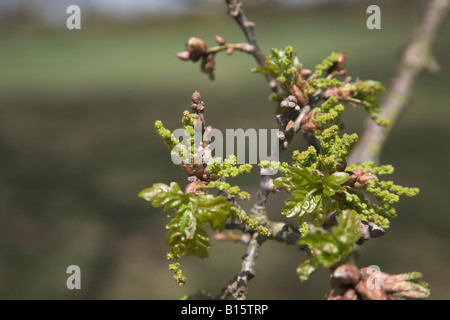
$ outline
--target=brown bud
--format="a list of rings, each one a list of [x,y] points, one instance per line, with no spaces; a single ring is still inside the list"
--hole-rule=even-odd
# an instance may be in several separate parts
[[[194,171],[192,166],[188,165],[184,165],[184,163],[182,166],[185,172],[188,176],[192,176]]]
[[[207,74],[211,74],[214,70],[215,64],[214,54],[212,53],[210,53],[202,58],[201,65],[201,71]]]
[[[216,35],[215,38],[216,42],[220,45],[225,45],[226,41],[223,37]]]
[[[200,92],[198,92],[197,90],[192,94],[191,99],[193,103],[199,103],[200,100],[201,102],[201,96]]]
[[[346,185],[352,187],[352,188],[361,189],[367,186],[367,184],[375,178],[374,176],[370,174],[370,170],[368,169],[354,169],[356,170],[349,171],[349,178],[345,184]]]
[[[338,60],[336,64],[336,70],[338,71],[343,70],[346,64],[346,54],[344,52],[340,52],[339,54],[338,52]]]
[[[375,179],[375,177],[369,173],[366,173],[364,174],[359,177],[359,181],[363,183],[364,184],[366,184],[374,179]]]
[[[190,53],[187,51],[181,51],[183,52],[178,52],[176,55],[178,58],[184,61],[189,61],[190,59]]]
[[[192,37],[188,39],[186,47],[187,51],[192,52],[194,52],[201,55],[205,54],[207,50],[207,47],[205,42],[203,39],[196,37]]]
[[[310,122],[306,123],[307,124],[301,126],[302,130],[305,131],[314,132],[317,128],[317,127],[313,122]]]
[[[335,269],[332,275],[334,283],[339,286],[355,285],[359,282],[360,278],[360,270],[353,265],[349,264],[343,264]]]
[[[205,42],[203,39],[196,37],[192,37],[190,38],[189,38],[187,43],[186,45],[186,49],[190,54],[190,59],[194,61],[198,61],[201,57],[207,53],[207,47]]]
[[[204,168],[205,169],[203,165],[201,164],[197,165],[194,165],[194,174],[197,178],[202,180],[204,172]]]
[[[370,300],[387,300],[387,295],[385,291],[381,288],[369,288],[367,285],[367,280],[369,279],[364,279],[358,283],[355,287],[356,292],[363,298],[361,299]]]
[[[312,71],[308,69],[302,69],[301,72],[302,77],[305,79],[309,77],[311,75]]]
[[[195,194],[196,192],[196,190],[200,183],[201,182],[197,180],[195,181],[194,181],[188,184],[185,189],[184,193],[188,193]]]
[[[298,87],[299,86],[294,85],[292,88],[294,95],[297,99],[298,102],[300,106],[304,106],[308,104],[309,103],[309,99],[308,96],[305,97],[302,92]]]
[[[207,182],[204,181],[194,180],[188,184],[185,189],[185,193],[197,194],[201,194],[205,192],[204,191],[202,188],[198,188],[200,185],[205,184],[206,186]]]
[[[198,114],[200,114],[204,112],[204,105],[203,101],[199,100],[197,103],[193,103],[191,104],[191,108],[197,115],[195,119],[202,122],[202,125],[204,125],[204,122],[203,117],[198,117]]]
[[[319,124],[314,121],[315,110],[313,108],[307,115],[303,117],[300,123],[301,125],[301,129],[304,131],[308,131],[313,132],[318,128]]]
[[[323,94],[323,96],[326,100],[327,99],[333,96],[337,98],[339,100],[345,100],[350,97],[350,92],[348,91],[344,91],[343,88],[327,88]]]
[[[313,110],[307,114],[301,119],[300,124],[301,125],[303,125],[307,123],[310,119],[312,114],[310,113],[314,111],[315,110]]]
[[[226,51],[227,56],[228,55],[230,55],[234,52],[234,48],[233,47],[229,47]]]

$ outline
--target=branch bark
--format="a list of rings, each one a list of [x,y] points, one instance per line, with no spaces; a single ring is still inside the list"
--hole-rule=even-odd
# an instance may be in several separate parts
[[[264,65],[266,59],[259,46],[257,42],[256,37],[254,31],[254,23],[248,20],[244,13],[244,11],[242,8],[242,4],[240,0],[225,0],[228,8],[228,13],[231,15],[241,28],[248,42],[252,47],[252,53],[260,67]]]
[[[377,162],[385,142],[393,127],[406,107],[412,91],[415,82],[419,74],[425,69],[432,71],[436,71],[436,64],[431,53],[431,49],[437,32],[449,9],[449,0],[435,0],[430,1],[421,24],[414,32],[409,43],[406,47],[401,57],[396,73],[391,81],[391,84],[388,91],[381,102],[381,110],[379,117],[390,121],[389,127],[382,127],[370,120],[367,122],[361,138],[356,147],[351,154],[348,160],[349,164],[371,161]]]
[[[218,299],[230,299],[243,300],[246,298],[248,281],[254,277],[255,273],[254,269],[256,260],[258,255],[260,246],[267,238],[263,237],[258,233],[254,233],[249,243],[247,251],[243,259],[241,271],[230,283],[222,292]]]
[[[254,266],[257,258],[260,245],[268,239],[273,239],[290,244],[296,244],[300,236],[298,230],[294,230],[286,225],[279,227],[280,224],[274,223],[267,221],[266,206],[267,199],[270,193],[274,192],[271,180],[271,176],[262,174],[259,189],[257,193],[255,202],[252,208],[252,214],[260,217],[264,216],[267,222],[266,225],[272,233],[271,227],[276,226],[280,228],[273,232],[271,237],[266,237],[257,232],[252,233],[252,239],[249,243],[247,253],[244,258],[241,271],[227,287],[219,298],[224,299],[234,298],[235,299],[245,299],[248,281],[254,276]],[[253,55],[259,66],[265,66],[266,58],[258,45],[254,31],[254,23],[247,19],[242,8],[242,4],[240,0],[225,0],[229,13],[241,28],[251,48],[247,52]],[[266,80],[271,90],[276,93],[283,92],[276,80],[266,76]],[[286,142],[281,144],[279,150],[281,152],[286,149],[294,134],[300,130],[296,129],[289,133]],[[318,151],[317,140],[310,132],[304,133],[306,139],[310,145],[315,145]],[[299,249],[308,250],[304,247]],[[305,116],[303,111],[301,117]],[[235,228],[229,226],[230,230]],[[302,118],[298,118],[299,123]]]

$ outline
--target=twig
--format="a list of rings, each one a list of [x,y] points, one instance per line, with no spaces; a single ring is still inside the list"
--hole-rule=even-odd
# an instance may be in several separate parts
[[[233,50],[237,50],[251,54],[253,54],[253,47],[247,43],[239,43],[235,44],[226,44],[210,48],[207,49],[207,53],[214,53],[214,54],[221,51],[226,51],[231,49]]]
[[[258,255],[259,247],[267,238],[263,237],[257,231],[252,235],[252,239],[249,243],[247,253],[243,260],[241,271],[227,287],[219,298],[224,299],[234,298],[235,299],[245,299],[246,295],[248,282],[254,275],[254,267],[256,259]],[[257,42],[254,32],[254,24],[247,19],[242,8],[240,0],[225,0],[229,13],[241,28],[249,44],[252,48],[251,52],[259,66],[264,66],[266,59]],[[252,212],[256,214],[265,214],[267,197],[270,192],[268,186],[271,176],[261,175],[260,187],[256,197]],[[272,79],[266,77],[269,87],[276,92],[280,90],[278,84]]]
[[[275,240],[284,243],[288,245],[297,245],[298,241],[300,238],[300,234],[299,230],[286,223],[282,222],[267,221],[264,226],[268,229],[271,235],[266,239]],[[239,223],[233,221],[225,224],[225,229],[230,230],[238,230],[246,234],[255,234],[254,230],[246,227]],[[236,241],[248,244],[249,239],[245,238],[244,239],[240,239],[235,235],[230,236],[226,234],[220,233],[219,236],[214,235],[214,239],[220,241],[227,240]],[[303,246],[299,246],[299,249],[302,250],[307,251],[307,248]]]
[[[248,42],[252,47],[252,53],[259,65],[262,66],[265,64],[266,59],[259,46],[257,42],[256,37],[254,31],[254,23],[249,21],[246,17],[242,8],[241,0],[225,0],[228,8],[228,13],[231,15],[241,28]]]
[[[241,271],[231,282],[223,291],[217,298],[222,300],[226,299],[230,299],[243,300],[246,298],[248,281],[253,278],[255,274],[254,270],[255,262],[257,258],[260,246],[267,238],[263,237],[258,233],[254,233],[250,241],[248,248],[246,253],[243,259]]]
[[[418,75],[425,69],[435,69],[436,65],[432,57],[431,50],[438,28],[444,19],[448,11],[449,5],[449,0],[432,0],[429,4],[421,25],[417,28],[413,34],[410,42],[403,53],[396,73],[392,81],[389,89],[381,103],[381,111],[378,117],[388,120],[391,124],[387,127],[383,127],[379,126],[372,121],[368,121],[363,134],[358,144],[351,154],[348,160],[348,164],[357,163],[361,163],[367,161],[377,161],[386,140],[392,128],[404,110],[409,99],[415,81]]]
[[[223,295],[219,298],[224,299],[232,297],[236,299],[245,299],[248,281],[254,276],[253,267],[257,258],[260,245],[269,238],[263,236],[257,232],[253,232],[253,240],[249,242],[247,255],[244,257],[244,261],[240,273],[236,276],[234,281],[225,289]],[[225,0],[229,13],[241,28],[252,50],[245,51],[252,54],[259,65],[264,67],[266,59],[257,42],[254,30],[254,23],[249,21],[245,15],[240,0]],[[271,176],[261,174],[260,186],[256,196],[256,200],[251,211],[255,215],[261,217],[262,215],[267,222],[266,208],[266,204],[268,196],[274,190]],[[288,228],[280,228],[277,232],[273,232],[271,238],[291,244],[296,244],[300,236],[298,230],[293,231]],[[276,80],[266,76],[267,83],[273,92],[281,94],[282,90]],[[286,149],[293,136],[298,130],[294,129],[294,133],[289,133],[289,141],[285,144],[280,144],[280,152]],[[317,141],[313,135],[306,133],[305,137],[311,145],[317,145]],[[228,228],[240,227],[228,225]],[[303,115],[296,120],[301,121]],[[271,223],[266,222],[266,227]],[[274,229],[267,228],[272,232]],[[258,238],[259,240],[255,243]]]
[[[213,235],[213,240],[221,242],[226,241],[230,241],[238,243],[247,244],[248,244],[251,238],[252,237],[248,234],[238,235],[231,232],[224,232],[220,233],[217,233]]]

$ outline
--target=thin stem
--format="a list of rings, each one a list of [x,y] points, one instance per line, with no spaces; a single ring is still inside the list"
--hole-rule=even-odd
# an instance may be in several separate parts
[[[256,60],[259,65],[262,66],[265,64],[266,59],[259,46],[257,42],[256,37],[254,31],[254,26],[253,22],[248,21],[247,17],[245,16],[241,1],[237,0],[225,0],[228,8],[228,13],[231,15],[241,28],[248,42],[252,47],[252,53]]]
[[[248,234],[241,234],[237,235],[231,232],[224,232],[220,233],[217,233],[213,235],[213,239],[216,241],[220,242],[229,241],[235,242],[237,243],[248,244],[251,238],[252,237]]]
[[[378,117],[388,120],[391,124],[387,127],[382,127],[371,121],[367,122],[362,136],[358,144],[351,154],[348,160],[349,164],[371,161],[377,162],[386,140],[391,130],[403,112],[410,97],[415,82],[419,74],[426,68],[430,70],[435,68],[435,63],[431,54],[431,49],[437,32],[449,9],[449,0],[432,0],[429,4],[421,24],[414,32],[410,41],[403,53],[396,73],[392,80],[390,87],[381,103],[381,111]]]
[[[230,48],[251,54],[253,53],[253,47],[247,43],[239,43],[235,44],[225,44],[223,45],[210,48],[208,48],[207,52],[210,53],[216,53],[221,51],[225,51],[229,49]]]
[[[255,274],[254,270],[255,264],[259,251],[260,246],[267,238],[261,236],[257,233],[254,233],[249,243],[248,248],[246,253],[243,259],[241,271],[230,283],[217,298],[222,299],[231,299],[242,300],[246,299],[248,281],[253,278]]]

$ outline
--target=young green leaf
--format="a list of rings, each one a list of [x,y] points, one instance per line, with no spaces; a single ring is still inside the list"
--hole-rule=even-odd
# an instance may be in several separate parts
[[[212,195],[200,195],[196,197],[194,210],[197,218],[203,222],[208,223],[213,230],[217,230],[222,231],[225,225],[225,222],[229,216],[230,210],[232,203],[226,200],[226,197],[221,196],[219,197],[215,197]]]
[[[335,193],[340,192],[345,192],[345,188],[341,186],[344,183],[348,180],[349,175],[347,173],[343,172],[336,172],[331,175],[328,175],[324,177],[323,182],[324,190],[324,194],[328,196],[333,196]]]
[[[319,266],[322,265],[328,268],[332,266],[344,258],[352,251],[354,243],[359,239],[361,235],[358,231],[360,224],[360,220],[357,214],[351,210],[345,210],[340,213],[338,220],[338,225],[332,228],[332,232],[329,233],[322,229],[319,229],[314,232],[309,232],[302,236],[298,243],[300,245],[308,245],[311,251],[312,256],[301,263],[297,271],[302,281],[306,280],[312,273],[316,271]]]
[[[153,206],[156,207],[164,206],[164,212],[171,208],[177,208],[181,205],[189,202],[189,195],[182,192],[179,186],[176,182],[172,182],[169,187],[165,184],[161,183],[157,183],[152,186],[153,187],[142,190],[138,196],[148,201],[151,201]]]

